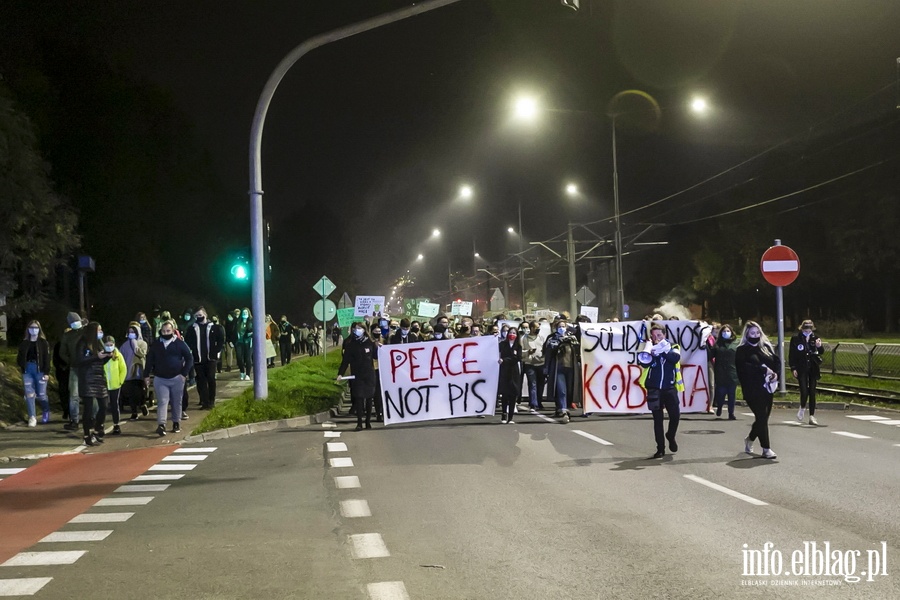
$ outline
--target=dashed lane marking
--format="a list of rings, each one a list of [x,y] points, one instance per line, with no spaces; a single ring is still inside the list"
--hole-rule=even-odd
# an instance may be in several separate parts
[[[79,550],[77,551],[53,551],[31,552],[20,552],[0,565],[0,567],[14,567],[35,566],[62,565],[73,564],[88,551]]]
[[[750,413],[744,412],[745,413],[740,413],[744,416],[756,417],[755,416],[755,414],[751,412]]]
[[[39,542],[51,543],[60,542],[80,542],[101,541],[113,533],[113,530],[95,530],[93,531],[76,531],[54,532],[39,540]]]
[[[329,442],[326,444],[328,452],[344,452],[348,451],[346,444],[342,442]]]
[[[149,504],[154,498],[153,496],[145,496],[141,497],[115,497],[102,499],[94,504],[95,507],[112,506],[140,506]]]
[[[859,420],[870,421],[887,420],[888,418],[883,416],[875,415],[847,415],[847,418],[855,419]]]
[[[337,426],[338,425],[332,422],[324,422],[326,423],[322,423],[322,427],[325,428],[336,428]]]
[[[409,600],[409,596],[403,582],[401,581],[391,581],[387,582],[370,583],[367,587],[367,592],[369,600]]]
[[[131,518],[136,513],[130,512],[125,512],[123,513],[87,513],[79,515],[69,521],[70,524],[89,523],[99,523],[124,522]]]
[[[370,517],[372,514],[368,504],[366,500],[354,499],[350,500],[345,500],[340,502],[340,510],[343,517],[348,518]]]
[[[877,420],[873,422],[880,424],[885,425],[897,426],[900,425],[900,420]]]
[[[189,471],[194,469],[197,465],[195,464],[158,464],[150,467],[147,471]]]
[[[121,486],[114,491],[114,493],[123,493],[146,492],[162,492],[169,488],[171,484],[140,484],[134,485],[129,484]]]
[[[381,535],[377,533],[366,533],[362,534],[349,535],[349,540],[351,544],[351,554],[354,559],[389,557],[390,553],[387,548]]]
[[[36,577],[32,578],[20,578],[0,580],[0,596],[18,596],[33,595],[42,589],[48,583],[52,580],[52,577]]]
[[[148,475],[144,474],[136,477],[131,480],[136,482],[147,481],[168,481],[177,480],[185,476],[182,474],[154,474]]]
[[[175,454],[204,453],[209,453],[213,452],[218,449],[215,447],[199,447],[197,448],[179,448],[174,451]]]
[[[329,459],[329,465],[334,468],[352,467],[354,466],[352,458],[346,457],[336,458]]]
[[[612,446],[613,443],[593,435],[583,431],[579,430],[572,430],[572,432],[585,438],[596,442],[602,445],[608,446]]]
[[[555,419],[546,416],[541,414],[537,414],[539,415],[534,415],[536,416],[547,422],[554,423],[559,422]]]
[[[341,432],[337,431],[325,431],[324,433],[324,437],[327,438],[337,438],[341,437]]]
[[[834,431],[831,433],[838,435],[855,439],[870,439],[872,437],[859,434],[849,432],[839,431]]]
[[[754,505],[761,506],[767,505],[768,503],[754,498],[712,482],[697,476],[688,474],[689,475],[684,475],[685,478],[715,490],[726,494]]]
[[[342,489],[361,488],[360,482],[358,476],[338,476],[334,478],[335,484],[337,488]]]
[[[163,462],[194,461],[202,461],[206,459],[209,455],[201,454],[172,454],[174,455],[167,456],[162,459]]]
[[[791,425],[796,426],[803,426],[804,424],[805,423],[794,420],[790,420],[792,421],[782,421],[783,424]]]
[[[21,472],[25,470],[25,468],[0,468],[0,475],[7,476],[16,474]]]

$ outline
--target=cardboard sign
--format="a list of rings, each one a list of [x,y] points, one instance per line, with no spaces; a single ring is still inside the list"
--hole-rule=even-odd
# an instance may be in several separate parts
[[[341,328],[350,327],[354,321],[359,320],[355,318],[355,307],[349,307],[345,308],[340,308],[336,310],[338,323]]]
[[[454,301],[451,306],[451,315],[468,316],[472,316],[473,302],[463,301]]]
[[[383,310],[385,305],[384,301],[385,297],[383,296],[356,296],[354,308],[355,310],[354,316],[375,316]]]
[[[385,425],[391,424],[494,414],[499,376],[499,347],[494,337],[481,337],[381,346],[378,353],[380,382],[383,396]]]
[[[592,323],[597,323],[599,320],[599,307],[584,306],[580,306],[580,314],[586,316],[590,319]]]
[[[418,316],[432,318],[438,315],[440,311],[440,305],[435,303],[420,302],[418,305]]]

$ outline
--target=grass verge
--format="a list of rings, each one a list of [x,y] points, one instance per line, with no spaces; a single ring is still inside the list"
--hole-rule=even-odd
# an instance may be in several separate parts
[[[192,431],[194,435],[239,425],[297,417],[325,411],[339,402],[344,387],[334,381],[341,359],[340,352],[329,352],[325,360],[321,357],[305,357],[293,360],[289,365],[270,373],[268,381],[268,399],[257,402],[253,396],[253,388],[249,388],[236,397],[218,404]]]

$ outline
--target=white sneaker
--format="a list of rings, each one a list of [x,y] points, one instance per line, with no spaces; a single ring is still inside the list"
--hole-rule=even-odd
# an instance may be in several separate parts
[[[778,456],[770,449],[766,448],[764,448],[762,453],[762,457],[768,459],[774,459]]]
[[[799,422],[803,422],[805,414],[805,409],[801,407],[798,411],[797,415],[797,419]]]
[[[754,450],[753,446],[754,444],[749,438],[745,438],[745,453],[749,454],[753,454]]]
[[[818,425],[818,423],[816,419],[813,415],[810,415],[809,420],[809,424],[812,425]]]
[[[501,420],[501,424],[506,424],[508,421],[504,418],[502,419]]]
[[[512,420],[510,420],[506,423],[509,424],[514,424],[516,423]]]
[[[535,415],[539,414],[539,413],[536,409],[532,408],[529,409],[530,414]]]
[[[36,417],[33,416],[28,418],[28,427],[36,427]]]

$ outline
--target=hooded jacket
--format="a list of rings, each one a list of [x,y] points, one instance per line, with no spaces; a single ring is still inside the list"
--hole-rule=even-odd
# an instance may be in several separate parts
[[[141,324],[137,322],[131,322],[129,325],[129,330],[136,330],[136,339],[132,340],[128,339],[118,348],[124,360],[126,365],[126,380],[139,380],[143,378],[143,374],[148,347],[147,343],[143,338],[143,334]]]

